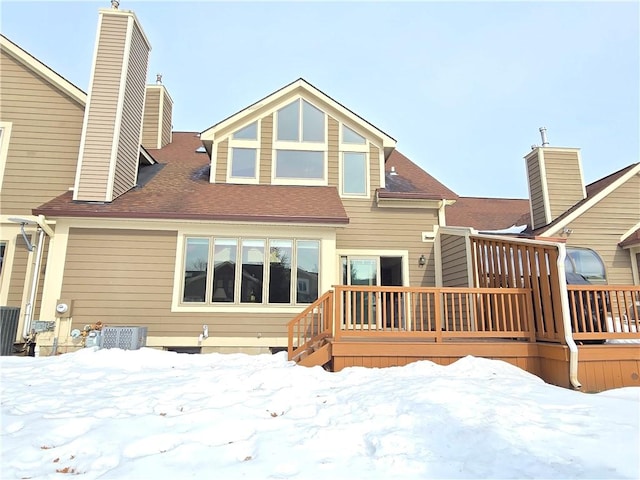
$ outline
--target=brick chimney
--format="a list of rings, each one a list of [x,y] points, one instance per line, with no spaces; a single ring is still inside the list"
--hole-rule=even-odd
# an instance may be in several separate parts
[[[533,230],[547,225],[577,203],[587,197],[583,178],[579,148],[550,147],[546,137],[546,129],[541,128],[542,140],[542,146],[533,145],[531,152],[525,156],[529,193],[532,226]]]
[[[112,2],[113,9],[100,9],[95,49],[83,126],[73,199],[83,201],[110,202],[136,185],[145,93],[145,83],[151,47],[134,12],[118,10],[118,2]]]

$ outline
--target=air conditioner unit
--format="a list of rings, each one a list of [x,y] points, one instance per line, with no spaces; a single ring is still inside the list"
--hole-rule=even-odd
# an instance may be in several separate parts
[[[136,350],[146,346],[147,327],[135,326],[116,326],[114,327],[103,327],[100,336],[100,344],[101,348],[119,348],[125,350]]]

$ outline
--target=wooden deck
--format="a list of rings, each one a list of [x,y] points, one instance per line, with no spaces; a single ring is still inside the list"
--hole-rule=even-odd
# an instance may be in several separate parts
[[[562,250],[555,243],[481,236],[469,236],[467,258],[471,258],[469,287],[422,288],[336,285],[288,324],[289,358],[306,366],[320,365],[335,371],[351,366],[381,367],[398,366],[419,360],[429,360],[442,365],[447,365],[467,355],[503,360],[526,370],[555,385],[587,391],[596,391],[625,386],[640,386],[640,286],[572,286],[565,283]]]
[[[289,323],[289,358],[307,366],[320,365],[335,372],[350,366],[376,367],[402,366],[418,360],[429,360],[441,365],[448,365],[467,355],[506,361],[544,379],[549,383],[570,388],[570,350],[565,337],[559,336],[565,327],[546,323],[535,316],[531,291],[523,288],[428,288],[336,286]],[[578,375],[583,391],[597,391],[626,386],[640,386],[640,323],[635,298],[640,298],[640,286],[595,287],[569,287],[568,292],[572,328],[576,331],[570,337],[577,343]],[[599,308],[596,298],[609,299]]]

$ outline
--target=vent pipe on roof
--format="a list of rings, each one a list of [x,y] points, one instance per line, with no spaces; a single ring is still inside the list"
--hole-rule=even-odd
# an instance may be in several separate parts
[[[396,171],[396,170],[395,166],[392,166],[390,171],[390,175],[393,176],[399,175],[398,174]]]
[[[112,9],[117,10],[118,10],[119,5],[119,1],[117,0],[111,0],[111,3]]]
[[[162,83],[162,74],[158,73],[157,75],[156,73],[156,83],[157,85],[161,85]]]
[[[539,130],[541,135],[542,141],[542,147],[546,147],[550,145],[549,144],[546,133],[547,133],[547,131],[546,127],[540,127]]]

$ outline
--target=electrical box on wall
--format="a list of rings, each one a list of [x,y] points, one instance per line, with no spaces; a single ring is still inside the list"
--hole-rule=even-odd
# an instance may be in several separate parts
[[[66,318],[72,316],[73,304],[73,300],[61,299],[56,301],[55,318]]]
[[[436,236],[435,232],[431,231],[432,232],[422,232],[422,241],[425,242],[434,242],[435,240],[435,236]]]

